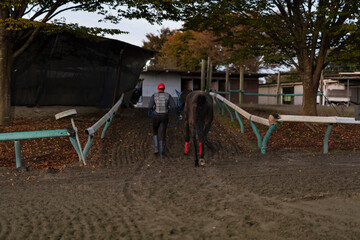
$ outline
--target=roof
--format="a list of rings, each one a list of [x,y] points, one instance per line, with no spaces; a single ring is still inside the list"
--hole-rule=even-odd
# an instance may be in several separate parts
[[[341,73],[333,74],[326,74],[324,75],[324,79],[340,80],[360,80],[360,72],[339,72]]]
[[[114,101],[120,97],[121,93],[133,90],[137,83],[142,69],[148,60],[155,55],[153,51],[149,50],[117,40],[97,37],[86,38],[66,32],[52,35],[39,34],[34,42],[21,55],[14,63],[14,68],[11,88],[12,94],[12,104],[19,106],[23,105],[28,106],[33,106],[37,105],[45,106],[56,105],[109,107],[113,105]]]
[[[180,74],[182,78],[200,78],[201,76],[201,71],[193,71],[181,70],[161,69],[149,69],[147,70],[143,70],[142,73],[160,73],[158,74],[165,73],[175,73]],[[245,73],[243,78],[249,78],[258,79],[258,78],[267,76],[270,74],[260,73]],[[225,78],[226,72],[213,72],[212,75],[212,79],[215,80],[225,80]],[[236,78],[240,78],[240,73],[238,72],[230,72],[229,74],[229,78],[232,79]]]

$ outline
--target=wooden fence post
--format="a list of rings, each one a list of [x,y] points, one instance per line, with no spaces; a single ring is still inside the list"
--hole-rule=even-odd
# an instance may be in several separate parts
[[[277,89],[276,96],[277,94],[276,99],[276,104],[281,104],[280,89],[280,71],[278,71],[277,82]]]
[[[240,89],[239,98],[239,104],[242,104],[243,103],[243,99],[244,93],[243,94],[244,88],[244,69],[241,65],[240,70],[240,82],[239,91]]]
[[[230,93],[228,93],[229,91],[229,67],[227,64],[226,69],[225,84],[225,92],[227,92],[226,97],[229,101],[230,99]]]
[[[200,90],[204,91],[205,89],[205,61],[206,60],[202,59],[201,72],[201,88]]]
[[[208,57],[207,68],[207,75],[206,88],[206,92],[209,92],[211,87],[210,88],[211,83],[212,79],[211,81],[212,75],[212,64],[211,59],[212,58]]]

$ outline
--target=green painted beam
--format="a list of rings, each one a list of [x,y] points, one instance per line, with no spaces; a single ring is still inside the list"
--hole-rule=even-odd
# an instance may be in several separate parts
[[[235,110],[235,114],[237,118],[240,125],[241,131],[241,133],[244,133],[244,125],[239,113],[236,111]]]
[[[21,155],[21,151],[20,142],[18,141],[14,141],[15,150],[16,162],[16,168],[20,168],[22,166]]]
[[[115,113],[113,113],[111,117],[107,120],[101,135],[102,140],[105,136],[106,132],[109,127],[111,122],[115,115]]]
[[[330,136],[333,125],[334,124],[328,124],[328,127],[325,134],[323,142],[323,152],[324,154],[328,153],[328,144],[329,136]]]
[[[245,91],[241,90],[231,90],[228,92],[221,92],[223,91],[216,92],[214,93],[223,94],[228,94],[232,92],[237,93],[241,92],[245,95],[250,96],[262,96],[275,97],[278,95],[276,94],[269,94],[253,93],[246,93]],[[290,94],[279,93],[280,96],[303,96],[303,94],[302,93],[298,93]],[[323,93],[319,92],[316,94],[319,96],[323,95]]]
[[[88,140],[84,149],[83,154],[86,161],[86,157],[89,151],[94,138],[94,134],[93,136],[92,134],[88,136]]]
[[[266,146],[269,138],[275,128],[276,125],[274,124],[272,124],[269,128],[263,139],[262,143],[261,152],[262,154],[266,154]]]
[[[215,98],[215,100],[217,104],[217,105],[220,109],[221,110],[221,114],[224,115],[225,114],[223,104],[219,99]]]
[[[257,138],[258,143],[258,147],[261,148],[262,146],[262,139],[260,134],[256,126],[253,121],[250,120],[250,124]]]
[[[229,113],[231,118],[231,121],[235,121],[234,120],[233,114],[230,108],[227,104],[224,104],[225,107]]]
[[[55,130],[46,130],[38,131],[18,132],[0,133],[0,141],[17,140],[32,139],[39,138],[58,137],[65,137],[69,136],[68,133],[67,129],[59,129]]]

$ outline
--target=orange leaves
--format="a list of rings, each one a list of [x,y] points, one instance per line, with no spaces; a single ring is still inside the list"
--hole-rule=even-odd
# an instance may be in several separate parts
[[[45,138],[22,140],[20,141],[22,166],[27,166],[31,169],[39,169],[41,168],[59,170],[65,165],[70,165],[79,161],[78,155],[71,143],[68,137],[58,137],[54,138]],[[39,130],[62,129],[69,127],[71,123],[67,121],[56,121],[52,118],[36,119],[36,120],[21,118],[15,118],[12,126],[0,126],[0,132],[10,132],[33,131]],[[0,167],[6,167],[12,169],[16,167],[15,160],[15,156],[14,141],[0,141]],[[75,121],[78,129],[85,129],[96,120],[89,119],[85,121]],[[79,134],[80,140],[83,146],[83,148],[87,140],[86,136],[83,134]],[[95,140],[92,145],[92,150],[96,150],[101,142]]]

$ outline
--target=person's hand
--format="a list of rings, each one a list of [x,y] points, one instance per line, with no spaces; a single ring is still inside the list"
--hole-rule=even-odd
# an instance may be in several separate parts
[[[148,116],[151,117],[154,115],[154,110],[152,109],[148,109]]]
[[[179,106],[177,109],[177,113],[179,116],[182,112],[182,110]]]

